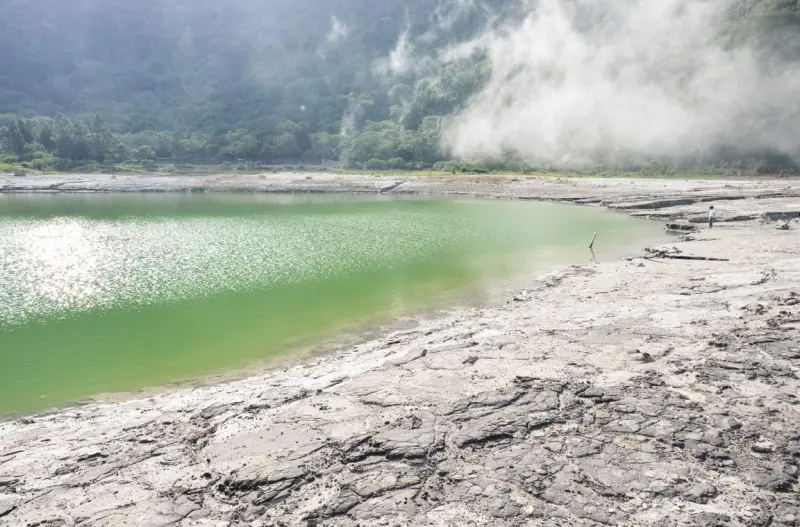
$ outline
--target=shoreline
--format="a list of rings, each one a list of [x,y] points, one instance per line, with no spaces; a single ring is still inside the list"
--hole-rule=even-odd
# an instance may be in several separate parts
[[[265,176],[0,176],[0,192],[225,191],[264,192],[350,192],[544,200],[604,207],[638,217],[697,223],[701,229],[664,245],[688,255],[725,258],[727,262],[636,258],[570,267],[537,279],[502,305],[457,310],[302,363],[219,384],[176,388],[123,402],[95,403],[0,423],[0,523],[54,525],[376,525],[389,524],[584,525],[799,525],[800,411],[800,242],[800,180],[691,180],[563,179],[517,176],[390,177],[280,174]],[[718,222],[712,231],[702,226],[708,205],[714,204]],[[790,230],[775,229],[787,219]]]
[[[793,198],[800,198],[800,177],[766,177],[762,179],[668,179],[499,175],[396,176],[337,173],[285,173],[246,174],[224,173],[214,175],[106,174],[64,174],[16,176],[0,173],[0,194],[33,193],[201,193],[337,194],[464,197],[545,201],[595,206],[625,213],[631,216],[662,220],[686,219],[695,223],[704,223],[707,203],[742,201],[753,206],[750,211],[740,205],[733,209],[738,212],[717,214],[717,222],[757,220],[761,214],[768,214],[771,220],[790,219],[800,216],[800,208]],[[767,210],[759,205],[768,202],[777,210]]]

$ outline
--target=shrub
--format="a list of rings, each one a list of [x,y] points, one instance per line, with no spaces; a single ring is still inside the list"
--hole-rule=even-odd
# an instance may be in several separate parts
[[[388,166],[387,162],[376,158],[372,158],[365,165],[365,169],[370,170],[387,170]]]
[[[389,168],[395,170],[405,170],[408,166],[405,160],[401,158],[397,157],[389,160],[388,163]]]

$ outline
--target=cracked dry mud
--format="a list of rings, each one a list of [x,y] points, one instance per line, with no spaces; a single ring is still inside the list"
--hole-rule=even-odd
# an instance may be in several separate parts
[[[637,214],[646,211],[669,220],[698,218],[712,201],[722,222],[712,230],[703,229],[665,245],[686,254],[727,258],[727,262],[642,259],[576,266],[537,279],[502,305],[452,312],[301,364],[218,385],[177,389],[150,397],[107,404],[98,403],[0,423],[0,524],[37,526],[198,525],[485,525],[800,526],[800,379],[800,222],[778,231],[775,223],[753,221],[766,213],[797,214],[800,182],[755,182],[672,183],[611,181],[533,182],[542,198],[599,203]],[[476,194],[531,196],[508,184],[477,183]],[[442,192],[441,186],[411,182],[423,191]]]

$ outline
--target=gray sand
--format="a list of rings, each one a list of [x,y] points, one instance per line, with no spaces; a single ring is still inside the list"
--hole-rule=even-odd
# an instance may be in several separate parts
[[[696,222],[699,230],[664,246],[668,255],[716,257],[729,262],[639,258],[573,267],[536,279],[502,305],[452,312],[307,362],[212,386],[178,388],[144,398],[88,405],[0,423],[0,524],[41,526],[194,525],[491,525],[800,526],[800,222],[800,180],[701,181],[471,177],[402,179],[292,174],[287,175],[194,177],[92,176],[0,176],[0,191],[202,190],[432,193],[577,202],[673,221]],[[712,203],[719,221],[711,231],[702,224]]]

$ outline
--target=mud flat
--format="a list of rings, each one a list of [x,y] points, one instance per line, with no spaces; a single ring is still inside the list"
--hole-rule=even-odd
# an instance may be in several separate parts
[[[41,526],[194,525],[489,525],[800,526],[800,261],[800,180],[721,181],[501,178],[389,178],[299,175],[195,178],[143,176],[58,176],[0,177],[0,191],[269,191],[427,193],[563,201],[600,206],[700,227],[660,248],[660,256],[572,267],[536,279],[501,305],[452,312],[310,361],[236,381],[209,386],[177,388],[157,395],[107,404],[95,403],[0,423],[0,524]],[[707,207],[713,203],[720,221],[712,231],[702,225]],[[671,256],[717,258],[711,260],[675,259]]]

